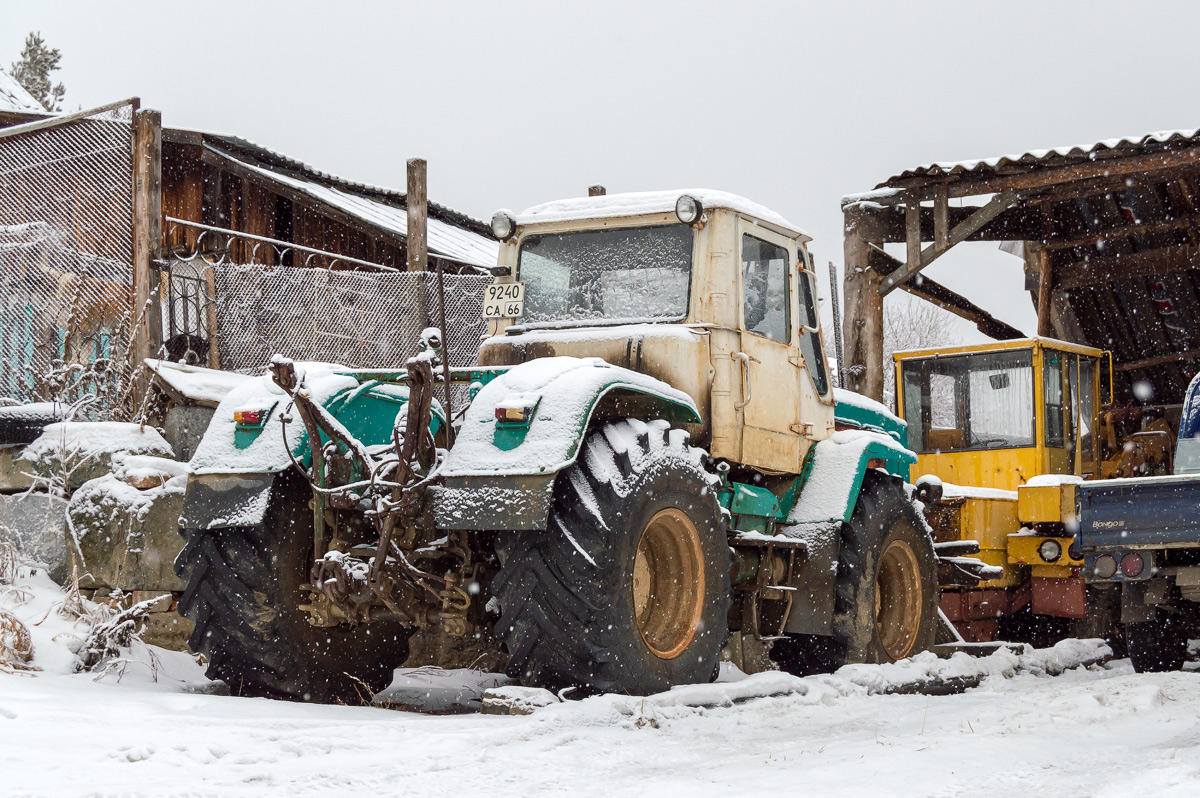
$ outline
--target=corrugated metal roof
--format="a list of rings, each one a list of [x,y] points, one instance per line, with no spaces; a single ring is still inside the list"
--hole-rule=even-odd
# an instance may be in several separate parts
[[[1103,140],[1095,143],[1033,150],[1024,153],[953,162],[935,162],[902,172],[881,183],[879,187],[892,185],[896,182],[916,177],[935,177],[965,174],[984,176],[1002,173],[1011,173],[1071,164],[1200,145],[1200,130],[1157,131],[1143,135]]]
[[[269,180],[276,181],[307,194],[315,199],[356,217],[371,225],[407,237],[407,209],[399,207],[319,182],[290,175],[259,165],[248,160],[233,158],[229,153],[221,152],[222,157],[229,158]],[[498,243],[493,239],[436,218],[431,214],[428,220],[427,245],[431,254],[451,260],[484,268],[495,267],[498,255]]]
[[[0,69],[0,111],[6,111],[22,113],[45,113],[45,108],[11,76]]]

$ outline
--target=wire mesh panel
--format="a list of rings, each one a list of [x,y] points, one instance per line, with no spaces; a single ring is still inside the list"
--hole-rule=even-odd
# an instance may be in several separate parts
[[[213,265],[218,346],[221,367],[242,372],[261,371],[276,353],[297,359],[330,361],[361,368],[397,368],[418,351],[422,329],[438,325],[437,277],[426,272],[374,273],[297,268]],[[482,319],[482,293],[490,278],[478,275],[446,275],[447,333],[452,366],[473,365],[486,324]]]
[[[128,380],[132,293],[132,103],[107,111],[32,132],[0,136],[0,396],[23,401],[56,399],[71,402],[91,395],[88,413],[102,417],[119,406],[121,391]]]

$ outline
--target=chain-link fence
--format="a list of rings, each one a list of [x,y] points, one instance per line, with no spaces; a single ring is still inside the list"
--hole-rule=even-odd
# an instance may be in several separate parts
[[[92,393],[97,399],[87,408],[92,415],[109,415],[117,408],[129,376],[132,291],[132,124],[134,108],[131,102],[86,117],[23,133],[0,131],[0,395],[23,402],[54,399],[70,402]]]
[[[164,326],[174,334],[166,341],[170,357],[202,363],[208,360],[208,347],[215,338],[221,369],[245,372],[261,371],[275,353],[298,359],[328,361],[361,368],[397,368],[419,350],[422,329],[439,326],[436,274],[425,272],[380,273],[255,265],[202,265],[195,261],[171,263],[169,318]],[[445,275],[448,348],[452,366],[473,365],[486,324],[482,318],[482,295],[489,278],[479,275]],[[209,330],[215,321],[215,336]]]

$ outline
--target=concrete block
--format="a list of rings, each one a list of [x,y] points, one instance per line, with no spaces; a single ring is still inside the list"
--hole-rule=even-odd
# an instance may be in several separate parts
[[[66,537],[66,513],[67,503],[64,499],[44,493],[35,492],[26,494],[0,495],[0,524],[9,529],[19,552],[26,558],[47,568],[51,577],[60,583],[64,581],[68,573]]]
[[[72,498],[68,511],[74,532],[73,543],[69,548],[68,557],[71,565],[78,564],[82,587],[93,588],[107,587],[130,591],[182,591],[186,585],[174,574],[173,562],[184,544],[177,527],[185,493],[170,483],[159,487],[141,491],[109,475],[85,484]]]

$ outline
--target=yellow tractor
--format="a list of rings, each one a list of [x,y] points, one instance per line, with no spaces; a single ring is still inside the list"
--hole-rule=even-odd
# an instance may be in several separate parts
[[[938,544],[977,541],[981,561],[1003,569],[1002,576],[966,588],[954,572],[953,558],[942,563],[941,611],[968,643],[1006,639],[1047,644],[1068,635],[1102,636],[1119,599],[1114,592],[1087,588],[1081,574],[1082,560],[1072,542],[1077,528],[1071,483],[1134,469],[1132,448],[1117,444],[1112,411],[1102,412],[1101,393],[1112,397],[1112,359],[1101,350],[1054,340],[1031,338],[988,344],[908,351],[894,354],[898,413],[907,423],[908,446],[918,457],[910,472]],[[1113,445],[1104,445],[1105,435],[1115,438]]]

